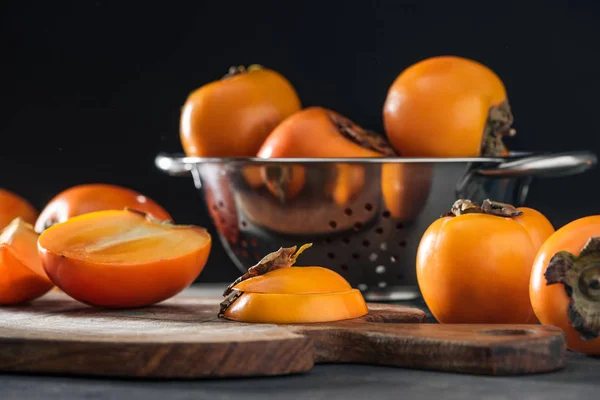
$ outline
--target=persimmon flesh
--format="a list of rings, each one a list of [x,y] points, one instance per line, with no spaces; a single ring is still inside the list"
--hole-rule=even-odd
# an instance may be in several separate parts
[[[360,291],[354,288],[340,275],[333,270],[317,266],[292,266],[299,254],[310,245],[305,245],[296,252],[296,246],[281,249],[268,255],[248,272],[230,285],[225,292],[226,298],[223,303],[220,315],[228,319],[243,322],[284,324],[326,322],[357,318],[368,313],[368,308]]]
[[[37,249],[38,234],[34,230],[32,225],[19,218],[15,218],[0,234],[0,305],[8,305],[24,303],[41,297],[53,288],[53,284],[44,271]]]
[[[493,202],[484,202],[481,207],[467,200],[459,200],[452,208],[453,214],[439,218],[431,224],[422,237],[417,252],[417,279],[423,298],[435,318],[441,323],[506,323],[525,324],[538,322],[529,301],[529,279],[535,255],[542,244],[554,231],[552,224],[539,211],[525,207],[518,208]]]
[[[38,211],[30,202],[21,196],[9,190],[0,188],[0,229],[4,228],[16,218],[21,218],[24,222],[34,225],[37,217],[38,217]]]
[[[541,323],[556,326],[563,330],[566,336],[567,347],[574,351],[592,355],[600,355],[600,215],[592,215],[575,220],[560,228],[544,242],[536,256],[531,273],[530,288],[530,297],[534,312]]]
[[[35,222],[35,228],[38,233],[56,223],[63,222],[72,217],[96,211],[111,210],[121,210],[129,208],[150,214],[153,218],[163,220],[171,220],[170,214],[160,205],[150,198],[134,190],[121,186],[109,184],[96,183],[77,185],[64,190],[51,199],[46,205]]]
[[[84,214],[54,225],[43,232],[39,238],[39,253],[45,271],[56,286],[75,299],[92,306],[122,308],[148,306],[165,300],[177,294],[191,284],[203,270],[211,249],[211,236],[205,229],[198,226],[178,225],[156,220],[143,213],[130,210],[106,210]]]
[[[426,59],[412,65],[398,75],[390,87],[383,108],[384,127],[387,135],[394,148],[404,157],[457,157],[502,156],[508,153],[502,139],[515,133],[511,128],[513,117],[508,101],[506,88],[497,74],[485,65],[469,59],[453,56],[440,56]]]

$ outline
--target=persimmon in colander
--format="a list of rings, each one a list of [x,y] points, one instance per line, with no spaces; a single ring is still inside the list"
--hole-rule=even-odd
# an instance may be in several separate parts
[[[309,107],[287,118],[272,131],[256,155],[261,158],[362,158],[390,156],[396,154],[384,137],[362,128],[348,118],[334,111],[321,107]],[[347,163],[338,163],[335,168],[335,172],[326,190],[328,195],[337,203],[343,205],[355,196],[364,186],[364,169],[362,165]],[[304,185],[305,175],[302,165],[295,165],[288,168],[281,166],[266,167],[272,170],[268,177],[268,186],[273,193],[279,196],[298,193]]]
[[[352,288],[344,278],[332,270],[318,266],[294,266],[297,256],[311,245],[306,244],[296,251],[297,247],[281,248],[276,252],[269,254],[229,286],[224,293],[225,299],[221,304],[220,317],[242,322],[283,324],[325,322],[357,318],[368,313],[368,308],[360,291]]]
[[[295,89],[287,79],[276,71],[256,65],[247,67],[232,67],[227,75],[221,79],[205,84],[191,93],[188,97],[182,109],[180,121],[180,137],[183,149],[187,156],[210,157],[254,157],[265,139],[282,120],[300,110],[301,104]]]
[[[594,355],[600,355],[600,215],[582,217],[567,224],[559,229],[545,241],[537,254],[531,274],[530,289],[530,297],[534,312],[542,324],[557,326],[565,332],[567,345],[571,350]]]
[[[450,212],[433,222],[425,232],[418,246],[416,268],[418,283],[425,302],[439,323],[507,323],[524,324],[537,322],[529,298],[529,280],[534,259],[543,242],[555,231],[552,225],[539,211],[526,207],[516,208],[510,205],[486,200],[481,206],[468,200],[457,200]]]
[[[398,75],[390,87],[384,105],[383,114],[385,131],[391,143],[403,157],[459,157],[500,156],[508,154],[503,141],[504,136],[514,135],[515,131],[511,128],[513,117],[508,100],[505,86],[496,73],[489,68],[473,60],[454,56],[440,56],[426,59],[412,65]]]
[[[131,210],[106,210],[80,215],[46,229],[40,236],[38,242],[39,255],[46,273],[53,283],[72,298],[87,304],[101,307],[122,308],[148,306],[174,296],[192,283],[204,268],[211,249],[211,236],[204,228],[185,225],[175,225],[166,221],[159,221],[142,212]]]

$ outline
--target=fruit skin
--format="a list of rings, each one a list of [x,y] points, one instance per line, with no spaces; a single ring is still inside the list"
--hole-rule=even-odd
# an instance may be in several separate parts
[[[265,68],[249,68],[249,70],[227,78],[211,82],[198,88],[189,95],[182,109],[180,121],[180,138],[184,151],[188,156],[209,157],[254,157],[265,139],[278,124],[287,117],[300,110],[301,106],[300,100],[294,88],[286,78],[276,71]]]
[[[46,275],[37,253],[37,244],[38,234],[33,230],[33,226],[19,218],[15,218],[0,234],[0,305],[13,305],[28,302],[42,296],[52,289],[54,285]]]
[[[530,297],[534,312],[542,324],[557,326],[564,331],[566,335],[567,347],[574,351],[592,355],[600,355],[600,338],[588,340],[583,340],[580,334],[572,326],[567,312],[570,300],[562,284],[546,285],[545,273],[549,262],[555,254],[561,251],[567,251],[578,257],[582,248],[590,238],[600,236],[600,214],[581,218],[564,225],[545,241],[537,253],[531,273],[530,288]]]
[[[491,107],[505,104],[506,112],[495,116],[498,120],[498,136],[515,134],[508,130],[513,118],[508,106],[506,89],[500,78],[489,68],[475,61],[455,56],[440,56],[426,59],[412,65],[398,75],[390,87],[383,108],[384,127],[390,141],[396,150],[404,157],[476,157],[482,155],[482,139]],[[500,142],[490,155],[503,155],[507,153]]]
[[[34,224],[38,215],[38,211],[29,201],[13,192],[6,189],[0,188],[0,229],[4,228],[16,218],[19,217],[25,222],[30,224]]]
[[[161,206],[153,200],[142,194],[128,188],[109,184],[96,183],[92,184],[84,184],[71,187],[58,194],[48,202],[35,222],[35,229],[39,234],[54,223],[63,222],[72,217],[95,211],[110,210],[121,210],[125,208],[130,208],[151,214],[154,218],[162,220],[172,220],[170,214]]]
[[[387,163],[382,165],[381,176],[381,183],[382,197],[386,208],[392,217],[401,221],[412,221],[417,217],[424,207],[429,196],[431,187],[433,180],[433,165],[426,163]]]
[[[442,217],[433,222],[423,235],[417,253],[417,280],[425,302],[439,323],[512,323],[519,324],[536,323],[536,318],[529,302],[529,279],[534,259],[543,241],[555,231],[552,225],[539,211],[527,207],[517,208],[523,212],[521,216],[510,218],[484,214],[467,214],[454,217]]]
[[[182,291],[194,281],[204,268],[211,250],[212,240],[209,234],[202,228],[193,226],[171,225],[164,228],[166,233],[171,229],[189,229],[205,235],[206,243],[194,251],[174,257],[164,256],[152,261],[140,262],[133,260],[126,260],[119,263],[100,262],[86,256],[74,257],[63,254],[60,249],[53,249],[63,236],[61,232],[78,223],[88,223],[90,227],[103,226],[104,222],[115,218],[123,220],[123,225],[133,218],[144,220],[144,215],[130,211],[107,210],[80,215],[46,229],[40,236],[38,242],[38,253],[45,271],[54,284],[71,297],[81,302],[92,306],[110,308],[131,308],[147,306],[163,301]],[[162,225],[156,221],[139,222],[140,226],[144,223]],[[105,237],[111,237],[110,233],[103,227]]]

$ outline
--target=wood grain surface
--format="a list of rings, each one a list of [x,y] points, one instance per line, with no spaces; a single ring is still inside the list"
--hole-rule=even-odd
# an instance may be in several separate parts
[[[29,305],[0,308],[0,371],[105,376],[168,378],[207,378],[282,375],[310,371],[315,363],[359,363],[456,372],[496,375],[536,373],[555,370],[564,366],[565,346],[562,332],[554,328],[534,325],[520,326],[485,325],[442,325],[425,323],[425,313],[415,308],[392,305],[369,304],[369,315],[357,319],[330,323],[295,325],[245,324],[217,318],[219,298],[179,296],[152,307],[125,311],[96,309],[77,302],[58,292],[53,292]]]

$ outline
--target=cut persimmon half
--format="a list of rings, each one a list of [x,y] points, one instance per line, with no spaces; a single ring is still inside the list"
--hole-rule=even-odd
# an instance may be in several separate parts
[[[126,209],[94,212],[78,216],[52,226],[40,235],[38,243],[39,252],[44,269],[54,284],[74,299],[93,306],[115,308],[127,308],[147,306],[163,301],[179,293],[193,282],[204,268],[211,250],[211,236],[204,228],[190,225],[176,225],[166,221],[159,221],[142,212]]]
[[[311,245],[303,245],[296,253],[296,246],[288,248],[281,248],[276,252],[269,254],[229,286],[224,293],[225,299],[221,304],[219,316],[238,322],[284,324],[327,322],[358,318],[368,313],[368,308],[360,291],[353,288],[341,275],[330,269],[317,266],[308,266],[296,267],[292,266],[300,253]]]
[[[40,297],[47,293],[54,286],[44,271],[37,250],[38,235],[31,224],[18,217],[12,220],[0,233],[0,305],[8,305],[24,303]]]

